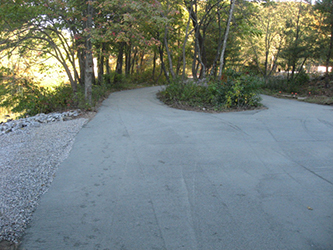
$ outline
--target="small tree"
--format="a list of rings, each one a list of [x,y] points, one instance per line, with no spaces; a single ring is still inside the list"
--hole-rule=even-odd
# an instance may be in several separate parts
[[[224,37],[222,50],[220,58],[219,78],[220,80],[222,76],[222,72],[224,64],[224,56],[227,44],[227,42],[230,26],[231,21],[233,14],[234,7],[235,5],[235,1],[237,0],[231,0],[231,4],[229,14],[227,23],[226,30]]]
[[[324,34],[324,38],[323,41],[324,47],[323,51],[326,55],[325,65],[326,67],[326,78],[325,85],[326,89],[328,87],[329,79],[329,71],[330,61],[333,55],[333,0],[319,0],[317,1],[316,2],[315,9],[317,9],[322,15],[324,19],[324,21],[321,27],[319,27],[323,34]],[[333,74],[333,69],[332,72]]]

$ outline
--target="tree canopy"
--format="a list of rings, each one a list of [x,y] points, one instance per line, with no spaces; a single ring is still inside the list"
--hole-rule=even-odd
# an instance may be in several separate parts
[[[197,78],[214,77],[222,78],[222,70],[228,68],[261,75],[266,79],[281,70],[289,72],[291,80],[310,63],[317,65],[325,63],[327,71],[332,64],[333,30],[333,9],[332,0],[321,0],[312,5],[303,1],[293,2],[252,2],[241,0],[159,0],[52,0],[1,0],[0,17],[0,49],[1,57],[10,57],[14,54],[25,55],[31,51],[35,51],[37,56],[36,60],[49,56],[55,58],[64,70],[73,92],[77,92],[78,86],[86,87],[86,100],[90,101],[90,86],[94,84],[114,84],[124,75],[140,74],[151,69],[151,79],[157,79],[158,70],[171,82],[180,76]],[[94,73],[97,67],[97,77]]]

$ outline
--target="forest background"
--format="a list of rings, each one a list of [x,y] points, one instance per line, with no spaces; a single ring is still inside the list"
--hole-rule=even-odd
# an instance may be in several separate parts
[[[314,3],[303,1],[285,1],[281,2],[265,1],[223,0],[92,0],[0,0],[0,104],[3,112],[12,112],[24,115],[31,115],[75,108],[91,109],[102,97],[115,90],[157,84],[168,84],[167,90],[161,94],[162,100],[215,109],[245,106],[252,107],[259,104],[258,90],[263,89],[270,93],[313,96],[324,95],[328,104],[332,103],[332,73],[333,41],[333,0],[320,0]]]

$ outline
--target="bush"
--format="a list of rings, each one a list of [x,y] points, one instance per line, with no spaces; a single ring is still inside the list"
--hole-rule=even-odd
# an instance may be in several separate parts
[[[308,83],[309,83],[310,79],[309,73],[308,75],[303,69],[301,72],[297,74],[296,81],[297,84],[300,85],[304,85]]]
[[[231,108],[240,107],[245,108],[256,107],[260,105],[260,101],[261,99],[259,95],[259,90],[261,83],[260,79],[256,77],[250,76],[244,76],[243,75],[230,78],[225,82],[216,82],[212,88],[215,94],[216,100],[217,105],[220,105],[225,108]]]
[[[260,101],[261,99],[258,93],[260,85],[260,81],[257,77],[236,75],[234,74],[225,82],[210,82],[204,85],[193,82],[186,83],[176,82],[172,83],[166,87],[167,88],[159,93],[159,97],[168,104],[174,104],[187,105],[193,107],[204,107],[216,110],[235,108],[243,108],[245,109],[260,106]]]
[[[2,84],[4,90],[1,94],[0,98],[0,106],[10,108],[12,112],[16,113],[20,113],[24,116],[25,115],[35,115],[39,113],[49,113],[55,111],[71,108],[75,105],[73,96],[72,91],[70,86],[64,85],[59,86],[54,89],[39,86],[26,79],[21,82],[15,82],[15,84],[10,84],[5,87]]]
[[[167,103],[175,103],[192,106],[197,106],[212,105],[214,100],[214,95],[209,88],[197,84],[192,82],[188,83],[174,82],[168,85],[166,89],[160,92],[160,94]]]
[[[263,88],[275,91],[279,91],[287,93],[300,93],[302,90],[302,86],[306,85],[309,81],[310,79],[309,75],[306,72],[302,71],[300,73],[296,74],[295,74],[293,79],[289,79],[285,76],[272,77],[268,79],[266,84]]]
[[[92,88],[92,105],[86,104],[83,88],[78,88],[78,92],[74,94],[70,85],[63,84],[54,88],[41,87],[37,84],[27,80],[27,78],[19,81],[15,81],[15,84],[2,84],[0,90],[0,107],[10,108],[13,113],[20,113],[22,117],[27,115],[32,116],[41,113],[48,113],[58,111],[63,111],[71,109],[78,109],[89,110],[96,105],[97,102],[102,98],[106,97],[110,92],[110,87],[104,84],[102,85],[94,85]]]
[[[144,71],[140,72],[136,72],[130,75],[126,76],[123,80],[124,85],[133,84],[138,84],[148,86],[157,85],[161,85],[166,84],[167,81],[164,74],[160,74],[160,68],[159,66],[155,68],[155,73],[153,79],[153,68],[149,68]]]
[[[117,90],[127,89],[131,89],[144,86],[162,85],[167,83],[165,76],[163,75],[165,74],[160,74],[160,67],[156,67],[154,79],[152,78],[153,74],[153,69],[148,69],[142,72],[137,73],[136,71],[135,73],[128,75],[122,74],[118,74],[115,72],[113,72],[109,74],[104,75],[104,82],[107,83],[111,83],[111,85],[107,87]]]
[[[19,113],[22,117],[27,115],[32,116],[41,113],[48,113],[58,111],[62,111],[70,109],[78,109],[89,110],[96,106],[98,102],[106,97],[113,91],[125,89],[131,89],[143,86],[148,86],[153,84],[154,82],[149,80],[152,74],[152,70],[137,75],[127,76],[114,73],[103,75],[103,83],[100,85],[92,85],[92,105],[87,104],[84,95],[84,87],[79,85],[75,96],[70,85],[63,84],[59,86],[51,88],[42,86],[28,78],[22,78],[15,76],[9,69],[0,68],[0,106],[10,110],[14,113]],[[162,82],[166,79],[162,76],[158,79]],[[159,71],[157,68],[155,77],[157,78]]]

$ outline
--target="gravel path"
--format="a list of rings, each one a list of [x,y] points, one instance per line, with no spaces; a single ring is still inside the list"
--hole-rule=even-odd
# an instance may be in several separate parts
[[[0,236],[0,247],[7,241],[18,243],[19,239],[22,235],[38,203],[40,196],[47,191],[52,181],[61,162],[66,159],[72,147],[76,135],[88,120],[87,118],[79,118],[73,120],[43,124],[38,127],[26,127],[11,133],[0,136]]]

